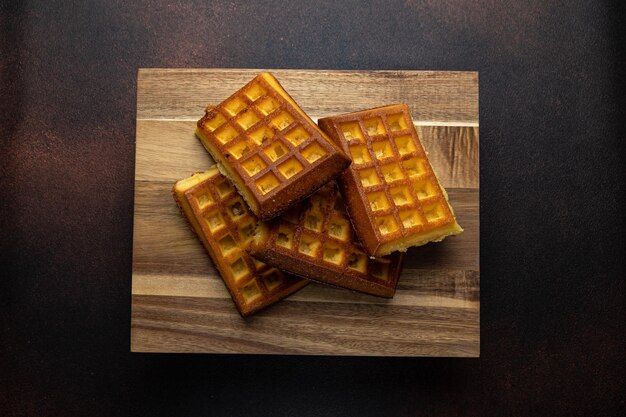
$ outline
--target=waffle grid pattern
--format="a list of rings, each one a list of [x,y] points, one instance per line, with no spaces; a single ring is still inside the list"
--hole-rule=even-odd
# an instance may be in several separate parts
[[[240,90],[213,109],[209,110],[201,121],[201,127],[213,144],[222,153],[227,156],[229,162],[255,196],[260,202],[271,198],[275,193],[289,185],[308,172],[329,154],[336,151],[297,110],[263,78],[258,76]]]
[[[374,230],[381,241],[391,240],[398,236],[426,232],[454,221],[453,216],[412,124],[408,111],[396,108],[378,109],[368,112],[366,117],[347,115],[333,120],[343,140],[342,147],[351,155],[353,162],[350,168],[356,177],[356,183]]]
[[[375,259],[371,259],[353,243],[357,240],[349,220],[342,199],[334,182],[326,185],[304,203],[305,207],[296,207],[288,211],[272,228],[272,235],[269,243],[280,252],[294,259],[308,260],[323,267],[352,278],[373,282],[379,285],[395,288],[399,271],[397,264],[400,260],[400,254]],[[350,287],[350,282],[343,280],[342,286]]]
[[[187,190],[184,194],[194,213],[203,234],[213,251],[213,258],[216,263],[224,281],[235,299],[240,311],[246,311],[253,305],[265,306],[274,302],[272,298],[290,286],[302,287],[302,280],[289,277],[279,270],[272,268],[248,255],[245,249],[255,236],[257,219],[249,210],[244,202],[227,179],[218,174]]]

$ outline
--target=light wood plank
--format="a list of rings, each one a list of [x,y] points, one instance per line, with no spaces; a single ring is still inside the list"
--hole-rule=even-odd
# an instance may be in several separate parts
[[[421,122],[446,122],[469,125],[478,125],[478,72],[432,71],[369,71],[303,70],[212,69],[140,69],[138,76],[137,119],[155,119],[198,120],[207,104],[221,102],[261,71],[271,71],[307,114],[314,119],[394,103],[408,103],[414,120]]]

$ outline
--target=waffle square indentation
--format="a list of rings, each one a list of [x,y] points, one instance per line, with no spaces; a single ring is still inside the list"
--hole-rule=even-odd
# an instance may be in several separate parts
[[[321,232],[322,228],[323,220],[321,214],[309,211],[305,214],[304,219],[304,227],[310,230]]]
[[[254,142],[258,145],[261,145],[273,138],[275,133],[274,130],[267,126],[261,126],[248,134],[250,138]]]
[[[249,109],[241,114],[236,120],[236,122],[243,130],[247,130],[261,119],[255,114],[255,112]]]
[[[271,113],[279,107],[279,103],[271,97],[267,97],[263,99],[256,105],[257,108],[262,114],[267,115]]]
[[[354,140],[358,140],[359,142],[363,142],[363,134],[360,127],[358,122],[347,122],[339,124],[342,133],[345,140],[349,142]]]
[[[239,226],[238,231],[239,236],[242,243],[247,244],[255,237],[256,233],[256,225],[254,221],[249,221],[251,222],[246,222]]]
[[[377,160],[383,160],[394,156],[390,143],[386,140],[384,141],[378,141],[372,143],[372,148],[375,156]]]
[[[398,230],[398,225],[396,221],[392,215],[383,216],[376,219],[376,224],[379,231],[381,235],[385,235],[393,233]]]
[[[230,181],[226,179],[224,179],[224,180],[217,184],[216,188],[220,197],[223,198],[229,195],[233,192],[234,192],[234,188]]]
[[[246,303],[251,303],[256,299],[262,296],[261,291],[256,280],[252,280],[241,288],[241,294],[244,299]]]
[[[387,115],[387,124],[392,132],[405,130],[408,126],[405,118],[403,113],[397,113],[399,114]]]
[[[244,260],[240,256],[237,260],[230,264],[230,269],[234,279],[237,281],[249,275],[250,271],[247,265]]]
[[[265,94],[266,92],[263,88],[263,87],[258,84],[253,84],[245,90],[244,93],[251,101],[254,101]]]
[[[380,168],[386,183],[392,183],[403,179],[404,175],[400,167],[400,165],[394,162],[394,163],[383,165]]]
[[[288,152],[286,146],[279,141],[275,141],[269,145],[264,149],[264,152],[272,162],[277,160],[284,156]]]
[[[416,151],[416,147],[412,135],[404,135],[395,137],[394,136],[394,141],[398,152],[401,156],[412,153]]]
[[[302,164],[295,158],[291,157],[277,167],[278,171],[287,179],[289,179],[303,170]]]
[[[425,174],[426,170],[424,166],[425,161],[420,158],[412,158],[401,162],[406,172],[409,177],[419,176]]]
[[[294,233],[293,229],[289,228],[284,225],[280,225],[279,228],[278,233],[276,237],[276,244],[287,249],[293,249],[293,243]]]
[[[210,193],[206,190],[201,190],[201,191],[194,194],[194,197],[199,208],[203,209],[213,204],[214,202],[213,198]]]
[[[408,205],[413,203],[413,198],[407,186],[401,186],[395,187],[390,189],[390,194],[393,201],[396,206],[401,206]]]
[[[363,252],[354,251],[349,255],[347,263],[347,268],[363,273],[365,273],[367,269],[367,257]]]
[[[372,211],[380,211],[388,209],[390,206],[386,196],[384,192],[380,191],[378,192],[367,193],[367,197]]]
[[[208,130],[212,132],[224,124],[227,120],[221,113],[217,112],[216,112],[212,118],[204,121],[203,123],[203,127]]]
[[[205,215],[205,220],[208,227],[211,233],[215,233],[224,227],[225,227],[225,223],[219,211],[215,210]]]
[[[322,259],[326,262],[331,263],[337,265],[342,265],[345,254],[345,250],[339,245],[333,243],[328,242],[324,244]]]
[[[250,143],[244,142],[239,142],[231,147],[227,150],[228,154],[232,155],[237,160],[251,153],[252,151],[251,147],[252,147]]]
[[[320,241],[313,237],[305,234],[301,234],[298,248],[298,252],[310,257],[316,257],[318,252],[321,245]]]
[[[351,227],[349,223],[346,219],[341,217],[336,216],[331,219],[329,223],[328,230],[329,235],[342,241],[346,241],[348,239],[350,232],[350,227]]]
[[[262,275],[265,286],[271,291],[280,285],[284,281],[284,277],[279,271],[275,269],[271,269]]]
[[[237,130],[232,126],[228,124],[215,131],[215,136],[221,144],[225,144],[233,140],[238,134]]]
[[[240,97],[234,97],[225,103],[223,107],[231,116],[233,116],[239,113],[244,110],[247,106],[246,102]]]
[[[424,207],[423,211],[427,221],[430,223],[431,222],[435,222],[440,219],[444,218],[444,212],[443,207],[438,202],[437,204],[429,205],[425,207]]]
[[[327,152],[317,143],[312,143],[301,151],[302,154],[307,161],[312,164],[327,154]]]
[[[367,169],[363,169],[358,171],[361,183],[363,187],[369,187],[379,185],[381,182],[379,177],[374,168]]]
[[[285,138],[295,147],[299,146],[302,143],[306,141],[310,138],[310,134],[301,126],[299,126],[293,129],[292,129],[287,133],[285,134]]]
[[[274,173],[270,171],[258,179],[255,183],[260,192],[264,195],[270,192],[274,189],[280,185],[280,182]]]
[[[257,155],[255,155],[250,158],[246,160],[241,164],[246,173],[250,176],[253,176],[264,169],[266,167],[266,163]]]
[[[227,212],[231,218],[235,221],[239,220],[246,215],[246,211],[244,203],[239,198],[227,204]]]
[[[375,260],[370,260],[369,265],[370,274],[376,278],[384,281],[388,281],[389,277],[389,271],[390,261],[382,259],[377,259]]]
[[[223,255],[226,256],[233,251],[237,249],[237,246],[235,241],[231,235],[229,234],[228,234],[218,240],[218,244]]]
[[[375,118],[366,119],[364,122],[364,126],[366,131],[369,136],[382,135],[386,133],[384,125],[380,117],[373,117]]]
[[[361,164],[365,164],[372,161],[368,150],[365,145],[358,145],[356,146],[351,146],[349,149],[353,162],[357,165]]]
[[[294,120],[292,116],[288,113],[288,112],[284,111],[270,121],[270,125],[274,126],[275,128],[279,130],[283,130],[285,129],[292,124]]]
[[[428,198],[434,196],[438,194],[437,189],[427,177],[426,179],[414,181],[413,183],[413,187],[417,196],[420,200]]]
[[[408,229],[419,226],[423,223],[422,222],[418,214],[415,210],[408,210],[406,211],[399,211],[399,215],[402,226],[406,229]]]

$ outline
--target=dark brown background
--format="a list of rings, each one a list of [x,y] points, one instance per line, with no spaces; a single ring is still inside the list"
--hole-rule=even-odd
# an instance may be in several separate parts
[[[624,415],[624,289],[625,220],[623,133],[618,134],[623,91],[618,87],[625,40],[618,31],[625,10],[608,2],[564,2],[557,6],[541,1],[342,2],[314,1],[292,6],[234,0],[214,2],[89,1],[0,1],[0,415],[276,415],[280,416],[349,415]],[[480,70],[482,336],[481,359],[403,359],[130,354],[129,343],[136,75],[138,67],[228,67]]]

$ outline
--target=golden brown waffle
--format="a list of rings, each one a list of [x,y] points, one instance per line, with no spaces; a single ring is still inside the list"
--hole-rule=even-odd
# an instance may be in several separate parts
[[[247,316],[284,298],[305,286],[307,281],[290,276],[251,257],[245,250],[255,235],[258,221],[235,191],[230,182],[218,172],[217,167],[177,182],[173,189],[174,197],[190,224],[201,240],[222,277],[241,315]]]
[[[439,182],[430,164],[413,125],[407,105],[392,105],[343,115],[320,119],[318,124],[347,154],[351,155],[353,163],[341,176],[340,184],[353,225],[367,252],[375,256],[382,256],[395,251],[406,251],[408,247],[421,245],[461,233],[463,229],[458,225],[445,190]]]
[[[266,231],[257,235],[249,249],[251,254],[271,265],[294,274],[313,280],[383,297],[390,297],[394,295],[403,260],[404,254],[397,252],[385,258],[373,259],[369,258],[358,244],[335,182],[326,185],[302,204],[291,209],[282,217],[269,223]]]
[[[265,220],[275,217],[294,203],[303,199],[344,170],[350,163],[349,158],[335,145],[326,136],[298,106],[271,74],[265,73],[256,77],[249,83],[217,106],[209,108],[197,124],[196,134],[218,165],[222,173],[231,179],[252,210],[260,219]]]

